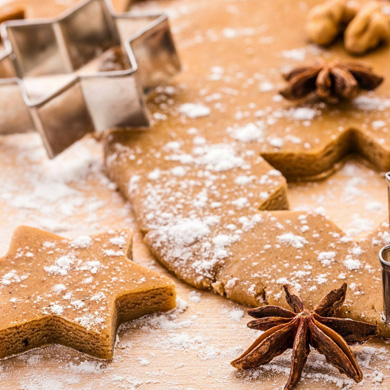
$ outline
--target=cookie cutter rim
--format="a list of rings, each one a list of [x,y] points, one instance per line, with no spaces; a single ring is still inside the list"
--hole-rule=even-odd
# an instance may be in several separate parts
[[[383,307],[384,319],[385,323],[390,324],[390,245],[385,245],[387,246],[382,247],[379,253],[379,258],[382,269],[382,280],[383,302]],[[390,172],[387,172],[385,176],[387,185],[388,192],[389,214],[389,228],[390,226]]]
[[[160,83],[150,80],[142,74],[142,67],[139,66],[133,45],[139,41],[147,47],[147,38],[160,30],[165,34],[161,41],[167,46],[160,50],[172,67],[166,73],[159,71],[159,82],[164,82],[181,69],[180,63],[168,22],[168,16],[164,13],[139,13],[129,12],[116,14],[108,0],[83,0],[56,17],[34,20],[21,21],[15,20],[2,24],[1,31],[7,51],[0,58],[0,67],[6,60],[13,68],[14,77],[0,77],[0,87],[7,85],[12,86],[17,86],[30,117],[31,129],[4,131],[0,129],[0,133],[9,133],[26,132],[34,129],[40,133],[48,154],[51,159],[86,134],[95,131],[100,131],[110,127],[150,127],[150,117],[146,106],[144,94],[148,92]],[[34,100],[29,95],[24,82],[25,76],[17,58],[17,47],[15,48],[9,38],[8,30],[15,28],[27,26],[55,26],[61,30],[61,23],[87,8],[93,3],[97,3],[100,7],[113,39],[116,44],[123,47],[128,65],[127,69],[104,71],[98,71],[87,74],[77,74],[75,68],[63,73],[71,78],[53,91]],[[82,82],[89,80],[96,82],[100,80],[119,80],[123,78],[132,78],[133,85],[132,98],[138,106],[135,111],[136,121],[126,120],[121,123],[115,123],[115,118],[110,118],[109,125],[97,125],[94,109],[88,101],[88,96],[81,92],[86,113],[89,117],[91,124],[90,128],[84,130],[79,134],[75,134],[71,140],[67,140],[66,145],[54,145],[53,140],[48,139],[47,129],[39,116],[38,110],[64,94],[76,85],[82,89]],[[121,33],[119,23],[138,21],[142,19],[145,23],[143,27],[131,32],[128,36],[124,37]],[[151,65],[147,70],[152,73],[156,70]],[[160,48],[151,47],[157,53]],[[62,31],[61,38],[66,38]],[[61,139],[56,139],[60,143]]]

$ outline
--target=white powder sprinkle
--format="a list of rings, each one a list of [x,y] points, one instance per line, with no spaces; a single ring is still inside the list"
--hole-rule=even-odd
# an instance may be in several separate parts
[[[378,97],[373,96],[361,95],[354,99],[353,103],[358,109],[366,111],[382,111],[390,107],[390,99],[382,99]]]
[[[196,136],[195,138],[194,136],[193,143],[196,145],[205,145],[207,142],[205,138],[204,137]]]
[[[278,278],[276,282],[279,284],[288,284],[291,282],[285,277],[280,277],[282,278]]]
[[[75,239],[76,240],[71,241],[70,245],[74,248],[86,248],[92,244],[92,238],[88,236],[81,236]]]
[[[384,211],[384,206],[381,202],[377,201],[370,201],[365,204],[365,209],[370,212],[377,213]]]
[[[268,192],[264,191],[262,191],[261,193],[260,191],[259,197],[260,195],[260,199],[264,201],[268,199],[270,195]]]
[[[79,300],[74,300],[76,301],[72,301],[71,304],[73,306],[77,309],[79,309],[85,306],[85,303],[83,301]]]
[[[284,143],[284,142],[283,138],[277,137],[273,137],[268,140],[268,141],[270,145],[276,148],[280,148],[283,147]]]
[[[150,365],[150,361],[147,358],[143,357],[138,357],[137,359],[141,366],[146,366]]]
[[[317,276],[316,281],[319,284],[323,284],[327,282],[328,281],[327,276],[326,274],[321,274]]]
[[[236,185],[246,185],[252,182],[254,178],[254,176],[250,176],[240,175],[241,176],[237,176],[234,181]]]
[[[241,209],[249,205],[248,199],[246,197],[242,197],[237,199],[231,202],[237,209]]]
[[[89,271],[93,274],[96,274],[99,269],[101,265],[99,261],[95,260],[91,261],[88,261],[84,263],[83,264],[80,268],[81,270],[85,270]]]
[[[242,230],[247,231],[251,229],[258,223],[262,222],[263,218],[262,218],[261,214],[255,214],[249,218],[245,216],[239,218],[239,222],[242,226]]]
[[[100,372],[103,366],[103,362],[98,362],[86,360],[86,361],[81,362],[78,364],[71,363],[66,367],[71,371],[77,373],[79,373],[96,374]]]
[[[199,292],[195,291],[191,291],[188,295],[188,299],[192,302],[194,303],[198,303],[201,302],[201,294]]]
[[[254,124],[255,123],[249,123],[243,127],[232,130],[232,138],[236,139],[242,142],[246,142],[261,141],[264,134],[264,128]]]
[[[169,336],[169,347],[175,349],[179,349],[179,350],[183,349],[196,350],[204,346],[205,341],[204,337],[199,335],[195,336],[191,336],[187,333],[185,332],[181,332],[183,333],[175,333]]]
[[[158,169],[156,169],[152,171],[148,174],[148,178],[151,180],[158,180],[160,177],[161,172],[160,169],[156,168]]]
[[[18,283],[22,280],[21,279],[18,275],[16,270],[12,270],[10,271],[2,277],[2,284],[5,285],[9,285],[12,283]]]
[[[103,292],[99,292],[99,293],[93,295],[90,299],[92,301],[100,302],[101,301],[105,299],[106,297],[104,293]]]
[[[112,249],[105,249],[107,250],[103,250],[103,253],[107,256],[113,257],[116,256],[123,256],[125,255],[123,251],[121,250],[116,251]]]
[[[182,104],[179,108],[179,112],[189,117],[190,118],[197,118],[207,116],[210,114],[210,110],[207,106],[200,104],[188,103],[184,103],[186,104]]]
[[[267,92],[271,91],[276,87],[271,82],[267,81],[264,81],[259,84],[259,91],[262,92]]]
[[[254,35],[256,31],[255,29],[250,27],[240,28],[232,28],[228,27],[230,28],[224,28],[222,32],[224,37],[229,39],[233,39],[238,37],[249,36]]]
[[[52,313],[58,315],[62,315],[64,310],[62,306],[58,304],[51,304],[49,307],[49,308],[51,312]]]
[[[323,252],[319,253],[318,258],[319,261],[321,262],[323,266],[327,266],[331,264],[335,259],[336,253],[331,251],[332,252]]]
[[[63,284],[57,284],[53,286],[52,291],[58,293],[63,292],[66,288],[67,287]]]
[[[198,219],[182,219],[177,223],[172,225],[166,226],[160,230],[163,235],[163,240],[170,241],[179,247],[183,247],[188,246],[193,244],[206,235],[210,234],[210,229],[206,223]]]
[[[293,60],[298,61],[304,61],[306,56],[306,48],[301,48],[301,49],[284,50],[281,54],[284,58]]]
[[[71,267],[71,266],[74,262],[74,258],[70,255],[66,255],[62,256],[56,260],[54,265],[48,266],[44,266],[45,271],[53,275],[61,275],[63,276],[67,274]]]
[[[373,121],[371,125],[374,130],[377,130],[386,126],[386,122],[382,120],[375,120],[377,121]]]
[[[243,317],[245,313],[243,310],[239,309],[234,309],[229,311],[229,317],[233,320],[239,322],[240,322]]]
[[[361,262],[358,260],[351,257],[347,256],[347,258],[344,262],[345,267],[349,270],[356,270],[360,268],[361,266]]]
[[[234,149],[231,145],[223,144],[218,144],[209,147],[201,151],[202,154],[197,161],[200,165],[205,165],[207,169],[218,172],[223,171],[227,171],[237,167],[242,166],[244,162],[242,158],[237,156]]]
[[[75,321],[79,323],[80,323],[80,325],[84,327],[88,330],[99,325],[103,323],[104,319],[101,317],[87,313],[87,314],[84,315],[80,317],[75,318]]]
[[[180,148],[180,143],[177,141],[171,141],[166,144],[164,148],[165,148],[172,151],[179,150]]]
[[[350,249],[350,253],[354,255],[354,256],[358,256],[362,254],[363,252],[363,251],[360,246],[356,246]]]
[[[290,109],[290,113],[293,119],[298,120],[311,120],[317,115],[316,110],[310,108],[304,107],[299,107],[301,108]]]
[[[225,285],[225,289],[230,289],[234,287],[239,281],[239,279],[237,278],[232,278],[230,279],[229,279]]]
[[[292,233],[285,233],[285,234],[278,236],[277,237],[278,241],[284,244],[290,245],[294,247],[295,248],[302,248],[307,242],[307,240],[303,237],[296,235]]]
[[[185,168],[181,166],[178,166],[171,169],[172,176],[173,175],[177,177],[181,177],[185,176],[186,172],[186,170]]]
[[[110,239],[110,242],[115,245],[120,246],[122,246],[126,244],[126,240],[125,238],[121,236],[116,236],[118,237],[114,237]]]
[[[282,176],[281,172],[275,169],[273,169],[269,171],[268,174],[270,176],[278,177]]]

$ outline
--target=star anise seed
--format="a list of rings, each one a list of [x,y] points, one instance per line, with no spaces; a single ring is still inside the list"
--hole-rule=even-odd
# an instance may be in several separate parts
[[[359,63],[342,63],[338,62],[328,63],[321,61],[312,66],[308,66],[298,67],[283,75],[288,84],[280,93],[283,97],[289,100],[298,100],[313,94],[320,98],[331,102],[335,102],[341,99],[353,99],[363,90],[374,90],[383,82],[383,78],[375,74],[370,67]]]
[[[342,306],[345,299],[348,284],[344,283],[340,288],[333,290],[323,297],[316,307],[310,311],[305,308],[302,300],[295,288],[287,284],[283,286],[285,291],[287,304],[294,310],[292,311],[276,306],[270,305],[247,310],[248,314],[256,319],[249,322],[248,327],[265,332],[239,357],[230,364],[239,369],[253,368],[266,364],[289,348],[293,348],[290,375],[288,381],[285,386],[285,390],[293,389],[299,381],[310,350],[310,345],[323,354],[328,362],[337,368],[340,372],[345,374],[357,382],[362,381],[363,375],[348,345],[354,343],[361,343],[377,334],[377,326],[345,318],[331,318]]]

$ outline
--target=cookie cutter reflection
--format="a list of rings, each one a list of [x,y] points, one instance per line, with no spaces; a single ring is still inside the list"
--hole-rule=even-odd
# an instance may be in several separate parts
[[[35,130],[39,132],[50,158],[54,157],[88,133],[119,127],[149,127],[150,121],[145,102],[145,94],[166,81],[180,70],[180,64],[166,15],[159,13],[131,13],[115,14],[109,0],[84,0],[56,18],[5,22],[1,25],[1,34],[7,51],[0,58],[0,134],[21,133]],[[98,68],[104,52],[119,47],[123,55],[123,68],[107,70]]]
[[[382,277],[383,299],[383,309],[385,321],[388,324],[390,324],[390,245],[387,245],[380,250],[379,254],[379,258],[382,268]],[[386,175],[386,179],[388,192],[389,212],[389,227],[390,225],[390,171]]]

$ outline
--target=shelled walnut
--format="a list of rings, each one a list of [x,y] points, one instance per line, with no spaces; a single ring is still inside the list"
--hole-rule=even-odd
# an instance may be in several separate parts
[[[348,26],[345,32],[344,40],[346,49],[351,53],[361,55],[377,47],[382,43],[386,43],[390,42],[390,17],[383,12],[383,4],[377,1],[373,1],[364,5],[359,11]]]
[[[320,45],[330,45],[344,29],[349,22],[353,19],[357,12],[358,8],[356,3],[345,0],[330,0],[313,8],[308,14],[305,28],[307,36],[311,41]]]

